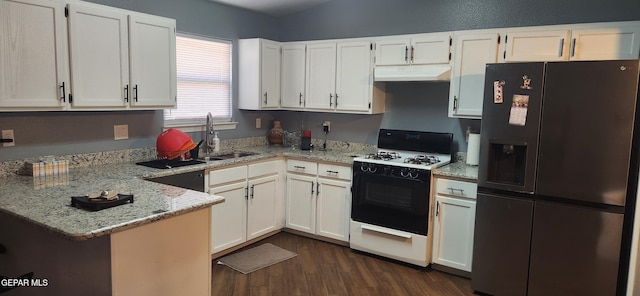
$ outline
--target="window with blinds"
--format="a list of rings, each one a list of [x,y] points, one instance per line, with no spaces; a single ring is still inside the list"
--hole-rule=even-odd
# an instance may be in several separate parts
[[[232,54],[232,42],[188,34],[179,34],[176,39],[177,85],[177,107],[173,109],[165,109],[164,114],[165,126],[175,126],[200,125],[205,123],[207,113],[211,112],[216,122],[228,122],[232,120],[231,96],[232,86],[231,76]]]

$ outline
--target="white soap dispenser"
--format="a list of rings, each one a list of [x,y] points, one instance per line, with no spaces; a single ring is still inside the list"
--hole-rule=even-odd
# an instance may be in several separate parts
[[[213,144],[214,148],[214,152],[219,152],[220,150],[220,139],[218,137],[218,132],[216,132],[214,133]]]

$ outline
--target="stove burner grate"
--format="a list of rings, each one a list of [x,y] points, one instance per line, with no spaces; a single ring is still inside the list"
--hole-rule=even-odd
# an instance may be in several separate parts
[[[396,152],[380,152],[376,153],[368,154],[364,157],[368,159],[381,160],[390,160],[397,159],[401,158],[400,154]]]
[[[421,164],[430,165],[435,164],[440,162],[439,158],[437,156],[427,155],[418,155],[411,158],[404,159],[404,163],[415,164]]]

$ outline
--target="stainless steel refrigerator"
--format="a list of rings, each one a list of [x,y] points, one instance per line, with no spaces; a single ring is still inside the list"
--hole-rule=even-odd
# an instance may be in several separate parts
[[[494,295],[599,295],[623,295],[625,291],[638,177],[638,123],[636,119],[640,62],[636,60],[621,61],[589,61],[542,63],[487,64],[481,130],[481,142],[471,287],[476,291]]]

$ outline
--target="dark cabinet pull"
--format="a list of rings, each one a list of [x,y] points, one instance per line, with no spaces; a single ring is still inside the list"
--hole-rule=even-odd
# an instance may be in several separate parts
[[[134,99],[137,103],[138,101],[138,87],[137,83],[134,87]]]
[[[325,171],[329,174],[334,174],[338,175],[339,173],[339,171],[326,170],[328,171]]]
[[[251,185],[251,192],[250,196],[252,200],[254,197],[254,186],[256,185]]]
[[[562,57],[563,55],[564,43],[565,39],[563,37],[560,41],[560,46],[559,53],[558,57]]]
[[[574,57],[575,55],[576,38],[574,38],[573,37],[572,42],[570,49],[571,53],[570,51],[570,57]]]
[[[330,107],[333,106],[332,100],[333,98],[333,94],[330,94],[330,101],[329,99],[330,103]]]
[[[407,63],[408,59],[408,48],[409,47],[405,46],[405,59],[404,57],[405,63]]]
[[[302,105],[302,93],[300,93],[299,96],[299,105]]]
[[[247,187],[245,187],[245,199],[249,200],[248,199],[248,192],[249,188]]]
[[[315,194],[314,193],[314,182],[311,182],[311,195]]]
[[[125,96],[124,100],[125,98],[125,102],[129,102],[129,85],[127,84],[124,89]]]
[[[337,108],[338,104],[338,95],[336,92],[335,97],[335,105]]]
[[[320,192],[319,189],[319,184],[320,186],[319,182],[316,182],[316,196],[318,196]]]
[[[302,169],[303,170],[307,168],[303,166],[302,166],[294,166],[295,169]]]
[[[264,94],[264,104],[267,105],[268,101],[268,94],[266,91]]]
[[[411,46],[411,55],[410,60],[412,64],[414,60],[414,53],[415,49],[414,51],[414,46]]]
[[[62,102],[65,102],[65,92],[66,94],[65,87],[65,82],[62,82],[61,86],[60,87],[62,91],[62,94],[60,98]]]
[[[439,202],[436,202],[436,211],[435,216],[437,217],[439,213]]]

